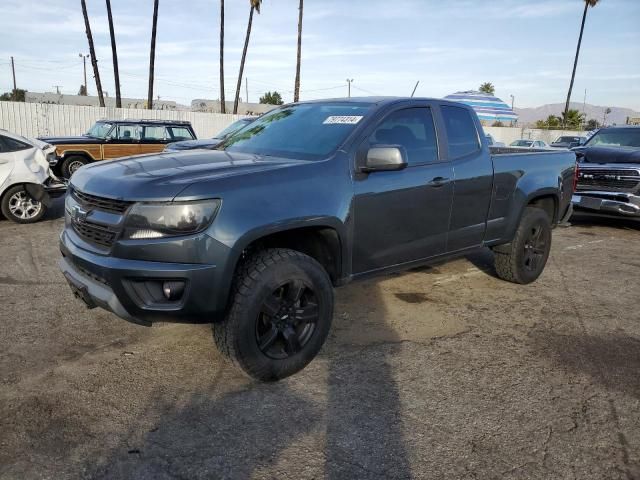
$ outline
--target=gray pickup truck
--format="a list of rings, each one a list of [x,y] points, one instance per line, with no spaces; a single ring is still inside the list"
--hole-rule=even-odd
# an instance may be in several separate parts
[[[592,214],[640,219],[640,126],[620,126],[600,129],[582,146],[573,149],[578,159],[578,177],[577,188],[573,198],[573,206],[576,212],[581,211]]]
[[[271,111],[228,138],[217,150],[162,154],[96,163],[81,168],[72,176],[65,206],[65,227],[60,239],[60,266],[74,294],[88,306],[104,308],[127,320],[148,326],[157,321],[213,322],[214,339],[219,349],[247,374],[261,380],[277,380],[299,371],[318,353],[328,334],[333,314],[333,287],[376,274],[400,270],[462,256],[486,246],[494,250],[497,276],[523,285],[539,278],[550,252],[552,227],[568,213],[575,180],[575,153],[568,151],[542,151],[499,148],[491,152],[476,114],[466,105],[438,99],[352,98],[290,104]]]

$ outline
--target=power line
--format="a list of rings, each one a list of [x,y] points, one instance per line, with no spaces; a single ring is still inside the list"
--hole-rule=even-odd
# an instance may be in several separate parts
[[[380,95],[376,93],[366,89],[353,85],[352,84],[352,88],[362,91],[362,92],[370,94],[371,95],[378,96]]]

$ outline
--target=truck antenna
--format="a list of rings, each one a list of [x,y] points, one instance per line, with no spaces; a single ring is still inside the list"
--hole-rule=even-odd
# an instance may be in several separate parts
[[[418,80],[415,85],[411,95],[411,97],[413,97],[418,86],[419,82],[419,80]]]

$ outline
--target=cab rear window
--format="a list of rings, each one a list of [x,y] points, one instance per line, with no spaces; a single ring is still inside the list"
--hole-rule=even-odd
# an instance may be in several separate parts
[[[453,106],[442,106],[441,110],[444,121],[448,139],[449,155],[450,158],[457,158],[471,154],[480,150],[478,135],[475,125],[470,113],[467,109]]]

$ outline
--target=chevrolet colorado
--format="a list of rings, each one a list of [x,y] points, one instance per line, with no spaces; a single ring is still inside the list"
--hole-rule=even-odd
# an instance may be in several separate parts
[[[400,270],[464,255],[487,246],[494,250],[497,276],[522,285],[536,280],[545,266],[551,246],[551,230],[568,212],[574,184],[575,154],[569,151],[544,151],[498,148],[490,152],[480,122],[471,107],[441,99],[354,98],[295,103],[273,110],[225,140],[216,150],[166,153],[87,165],[74,172],[65,202],[65,227],[60,239],[60,267],[75,295],[91,307],[100,306],[127,320],[149,326],[156,321],[213,322],[214,339],[220,350],[248,375],[261,380],[277,380],[299,371],[317,355],[329,332],[333,313],[333,287],[376,274]]]

